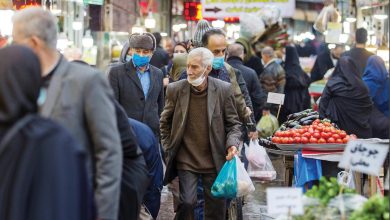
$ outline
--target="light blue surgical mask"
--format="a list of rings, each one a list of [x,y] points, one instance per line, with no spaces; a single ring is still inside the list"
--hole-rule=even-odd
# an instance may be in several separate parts
[[[132,56],[130,55],[126,55],[126,59],[125,57],[126,62],[129,62],[132,58]]]
[[[214,57],[213,63],[212,65],[213,69],[219,70],[220,69],[224,66],[224,57]]]
[[[147,65],[148,63],[149,65],[150,60],[150,56],[141,56],[136,53],[134,53],[133,58],[133,62],[136,67],[142,67]]]

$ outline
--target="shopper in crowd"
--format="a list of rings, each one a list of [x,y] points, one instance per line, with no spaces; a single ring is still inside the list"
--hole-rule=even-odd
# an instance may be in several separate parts
[[[244,79],[253,105],[255,120],[256,122],[259,121],[262,114],[262,110],[265,104],[266,100],[266,94],[261,87],[261,86],[256,73],[253,69],[247,67],[243,64],[244,54],[244,48],[241,44],[235,43],[228,47],[228,57],[227,62],[233,67],[241,71],[242,75]]]
[[[294,46],[286,46],[286,52],[284,68],[286,75],[286,83],[284,91],[285,95],[284,104],[281,109],[281,113],[279,118],[279,122],[282,123],[286,120],[288,115],[294,113],[302,111],[306,109],[310,108],[310,97],[308,89],[310,82],[310,78],[302,69],[300,65],[297,51]]]
[[[39,59],[30,49],[20,46],[10,46],[0,50],[0,166],[1,179],[0,184],[0,219],[15,220],[29,219],[34,220],[67,220],[71,219],[78,220],[94,220],[92,188],[88,181],[86,162],[86,151],[69,133],[66,129],[51,120],[45,119],[38,115],[38,109],[37,100],[40,93],[41,83],[41,69]]]
[[[360,28],[356,30],[355,37],[355,47],[348,51],[343,54],[342,56],[349,56],[353,62],[355,62],[360,78],[363,74],[367,64],[368,58],[374,54],[370,52],[365,49],[368,34],[366,29],[362,28]]]
[[[256,55],[252,46],[249,40],[243,37],[236,39],[236,43],[243,45],[244,49],[245,56],[244,57],[244,65],[256,71],[258,77],[260,76],[264,69],[263,65],[262,65],[260,57],[256,56]]]
[[[378,56],[374,55],[369,58],[367,64],[365,71],[362,78],[364,82],[367,86],[369,91],[369,94],[373,102],[373,109],[371,118],[370,123],[371,124],[373,137],[387,139],[389,135],[389,123],[390,125],[389,117],[390,119],[389,110],[389,87],[390,82],[389,73],[387,70],[383,60]]]
[[[260,83],[267,93],[269,92],[278,93],[284,93],[284,89],[286,82],[286,78],[285,71],[281,65],[276,61],[276,57],[275,52],[272,47],[266,47],[261,50],[262,61],[264,65],[264,70],[263,72],[260,76]]]
[[[322,80],[327,72],[329,70],[335,67],[337,63],[337,62],[341,55],[345,50],[343,45],[337,44],[336,47],[326,51],[318,55],[311,71],[311,82],[316,82],[314,81]]]
[[[123,160],[121,184],[121,188],[119,209],[118,220],[137,219],[140,214],[141,207],[145,193],[149,183],[149,177],[143,153],[140,148],[135,133],[130,125],[125,111],[115,99],[112,99],[115,107],[118,131],[119,131],[122,146],[123,156]],[[85,62],[80,60],[71,61],[85,65],[90,65]],[[127,207],[132,207],[131,209]]]
[[[57,37],[57,25],[55,17],[48,11],[37,7],[17,11],[13,18],[13,43],[29,46],[38,55],[42,68],[43,90],[41,99],[43,103],[40,110],[43,116],[51,118],[65,127],[81,144],[84,150],[88,152],[88,169],[89,185],[95,187],[95,197],[99,219],[117,219],[118,213],[122,159],[122,153],[119,134],[116,124],[115,110],[112,102],[113,92],[102,73],[88,66],[69,62],[56,51]]]
[[[165,36],[167,37],[162,37],[161,44],[162,44],[162,48],[167,52],[171,60],[173,57],[173,52],[174,42],[171,37]]]
[[[198,177],[200,176],[204,187],[205,205],[204,219],[225,219],[225,200],[214,198],[211,194],[211,187],[218,173],[226,159],[230,160],[237,152],[237,147],[240,142],[240,125],[234,103],[233,89],[226,83],[207,76],[212,71],[213,55],[207,48],[196,48],[189,53],[187,64],[188,79],[168,85],[166,105],[161,117],[161,135],[166,157],[167,167],[165,178],[165,183],[170,183],[178,174],[180,187],[180,204],[175,220],[194,219],[194,207],[196,206]],[[224,157],[228,151],[228,157]]]
[[[330,119],[331,121],[335,123],[349,134],[355,134],[359,138],[371,138],[372,135],[369,121],[372,110],[372,104],[368,89],[362,80],[354,61],[349,57],[341,57],[332,76],[327,83],[320,100],[319,111],[321,117]]]
[[[183,72],[185,72],[186,67],[186,63],[188,51],[188,43],[184,41],[180,42],[175,45],[174,50],[172,61],[172,65],[170,69],[168,70],[170,78],[170,81],[173,82],[179,80],[180,77]]]
[[[163,72],[156,67],[150,64],[150,60],[156,48],[156,42],[153,35],[149,33],[144,33],[142,34],[132,34],[129,39],[129,45],[132,55],[132,59],[125,63],[111,68],[109,75],[110,82],[115,94],[115,98],[124,109],[129,117],[142,122],[148,125],[153,131],[157,138],[159,134],[159,118],[163,108],[164,102]]]
[[[160,33],[156,32],[154,32],[153,35],[155,39],[156,43],[156,47],[150,60],[150,64],[160,69],[169,64],[170,59],[169,55],[161,46],[161,40],[162,38]]]
[[[154,219],[157,219],[160,207],[161,193],[163,185],[163,166],[161,157],[160,152],[159,142],[154,135],[153,131],[146,125],[136,120],[129,118],[128,120],[136,135],[139,145],[141,149],[146,162],[148,171],[148,175],[150,178],[150,183],[146,184],[148,186],[147,191],[143,199],[143,206],[141,210],[141,214],[140,218],[141,220],[146,219],[142,216],[150,216]]]

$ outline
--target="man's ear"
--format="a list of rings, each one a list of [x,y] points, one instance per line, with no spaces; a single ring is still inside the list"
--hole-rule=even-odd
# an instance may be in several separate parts
[[[210,65],[209,64],[206,68],[207,75],[208,74],[211,72],[212,69],[212,66]]]
[[[30,38],[30,42],[29,42],[32,48],[36,49],[40,48],[44,48],[46,46],[44,42],[42,40],[35,36],[33,36]]]

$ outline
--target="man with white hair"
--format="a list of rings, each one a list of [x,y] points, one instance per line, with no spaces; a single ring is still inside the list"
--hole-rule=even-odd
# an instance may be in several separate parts
[[[225,200],[214,198],[211,194],[211,187],[224,163],[232,158],[237,152],[237,148],[240,142],[240,123],[235,106],[233,90],[230,84],[208,76],[211,71],[214,56],[208,49],[200,47],[193,50],[189,53],[187,61],[187,79],[169,84],[166,91],[166,103],[160,121],[161,138],[166,157],[167,166],[164,184],[170,183],[177,175],[179,177],[180,191],[180,203],[175,219],[184,220],[194,219],[194,210],[197,200],[197,190],[198,178],[202,178],[204,189],[205,204],[204,219],[225,219]]]
[[[97,215],[98,219],[116,220],[118,216],[120,185],[122,166],[122,152],[120,139],[116,121],[116,116],[113,102],[114,94],[108,82],[101,72],[88,66],[69,62],[56,50],[57,38],[57,24],[56,19],[50,12],[37,7],[17,11],[13,18],[13,39],[14,43],[30,47],[38,55],[42,69],[43,87],[39,101],[43,103],[40,107],[41,114],[54,120],[64,126],[79,142],[88,154],[87,163],[89,182],[94,188],[94,195],[98,211]]]

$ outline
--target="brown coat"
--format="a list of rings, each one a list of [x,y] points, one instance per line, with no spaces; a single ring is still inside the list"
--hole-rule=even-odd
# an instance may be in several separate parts
[[[241,134],[240,129],[240,124],[235,106],[233,91],[230,84],[208,76],[208,112],[209,130],[211,154],[218,173],[225,162],[225,157],[227,153],[227,148],[231,146],[238,146],[240,142],[240,138]],[[171,182],[177,175],[175,157],[182,143],[183,133],[186,125],[190,94],[190,85],[186,80],[182,80],[168,85],[166,92],[166,101],[164,109],[161,115],[160,123],[161,139],[165,154],[165,159],[167,166],[164,184]]]

